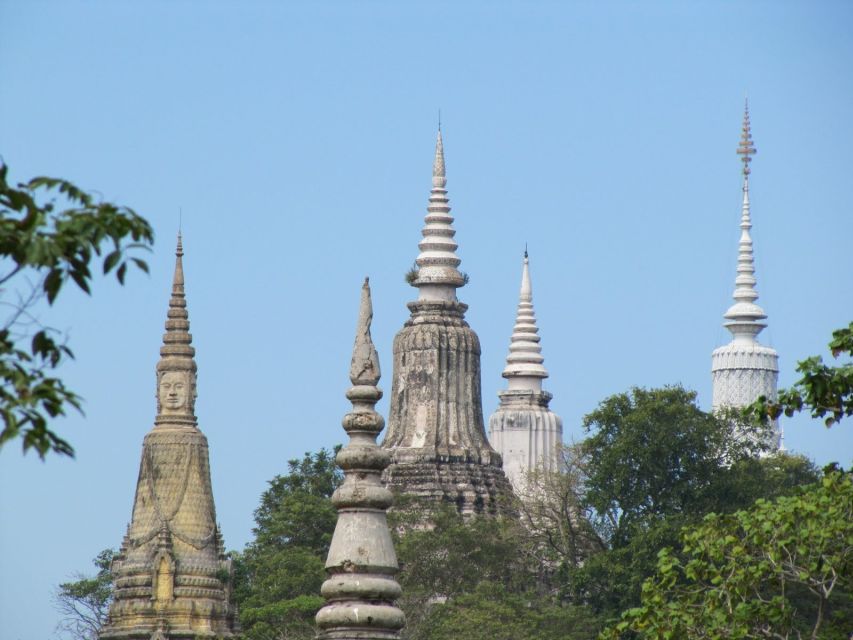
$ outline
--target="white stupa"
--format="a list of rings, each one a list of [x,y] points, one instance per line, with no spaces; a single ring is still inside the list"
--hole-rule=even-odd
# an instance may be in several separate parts
[[[748,105],[745,110],[741,140],[737,151],[743,163],[743,198],[736,284],[733,296],[735,303],[726,311],[724,326],[732,333],[732,341],[726,345],[718,348],[712,353],[713,408],[716,412],[727,407],[743,407],[752,403],[762,395],[775,401],[777,393],[778,367],[778,354],[773,348],[760,344],[756,337],[766,326],[766,312],[755,303],[757,297],[752,239],[750,235],[751,223],[749,192],[750,161],[756,152],[751,136]],[[781,434],[777,420],[773,422],[770,449],[775,450],[781,448]]]
[[[541,352],[540,340],[533,305],[528,253],[525,249],[519,303],[506,366],[502,374],[508,381],[508,388],[499,393],[500,405],[489,421],[490,444],[502,455],[504,470],[517,493],[523,493],[527,473],[535,468],[552,469],[556,465],[558,449],[562,442],[562,420],[548,408],[552,395],[542,389],[542,382],[548,375]]]

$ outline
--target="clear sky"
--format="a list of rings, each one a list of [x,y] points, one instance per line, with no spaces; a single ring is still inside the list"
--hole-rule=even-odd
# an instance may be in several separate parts
[[[459,294],[482,344],[484,413],[493,412],[516,307],[524,242],[529,243],[535,299],[554,410],[564,417],[566,439],[581,437],[580,419],[607,396],[632,387],[679,383],[698,391],[701,406],[710,406],[710,353],[729,338],[721,323],[733,291],[741,197],[737,147],[745,94],[749,96],[756,147],[751,186],[759,299],[770,317],[762,339],[780,352],[782,385],[796,380],[795,361],[825,351],[832,330],[853,320],[853,124],[853,6],[848,2],[403,3],[0,2],[0,153],[17,181],[41,174],[62,176],[140,211],[157,229],[151,276],[132,272],[124,289],[109,281],[97,282],[92,298],[71,292],[41,318],[67,333],[78,358],[61,372],[85,400],[85,417],[73,416],[56,426],[77,448],[76,460],[23,458],[16,443],[0,452],[0,638],[11,640],[48,639],[58,619],[50,604],[53,586],[84,570],[102,548],[118,546],[130,515],[142,439],[154,422],[154,375],[171,281],[175,232],[182,209],[188,301],[199,368],[198,416],[210,443],[213,487],[226,545],[239,550],[249,539],[259,495],[290,458],[339,443],[361,279],[371,276],[375,312],[373,332],[385,374],[380,385],[389,392],[392,337],[409,315],[405,304],[417,295],[403,280],[416,255],[428,195],[438,109],[442,112],[449,190],[463,267],[471,281]],[[785,421],[786,445],[821,462],[852,460],[853,423],[832,428],[801,418]]]

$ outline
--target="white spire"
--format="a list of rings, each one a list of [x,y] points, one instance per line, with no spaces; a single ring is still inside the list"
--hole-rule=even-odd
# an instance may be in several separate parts
[[[743,198],[736,284],[733,296],[735,303],[727,311],[724,316],[726,320],[724,324],[734,336],[735,341],[754,343],[756,337],[767,324],[761,321],[767,317],[763,309],[754,302],[759,297],[755,287],[756,283],[752,240],[750,235],[751,223],[749,195],[749,164],[756,151],[752,141],[748,108],[748,103],[745,109],[741,140],[737,151],[743,163]]]
[[[541,353],[540,339],[532,301],[532,286],[530,277],[528,252],[525,248],[519,301],[516,322],[514,327],[506,366],[502,375],[509,380],[509,389],[523,389],[541,391],[543,379],[549,376],[543,364],[544,359]]]
[[[433,167],[432,188],[422,234],[423,238],[419,244],[420,252],[416,260],[418,271],[413,285],[419,288],[419,299],[434,301],[456,301],[456,288],[464,286],[464,278],[457,269],[461,261],[455,253],[458,246],[454,240],[455,232],[452,225],[454,219],[451,215],[446,186],[445,164],[441,131],[439,127]]]

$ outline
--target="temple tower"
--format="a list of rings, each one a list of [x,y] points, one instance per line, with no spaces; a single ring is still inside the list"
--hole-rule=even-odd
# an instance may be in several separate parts
[[[734,296],[735,303],[726,311],[724,325],[734,337],[730,343],[715,350],[712,355],[713,409],[718,411],[726,407],[745,407],[762,395],[775,401],[777,393],[778,357],[776,350],[758,343],[757,336],[767,326],[764,321],[767,317],[763,309],[755,303],[757,296],[752,240],[750,235],[751,223],[749,192],[750,163],[756,151],[751,135],[748,104],[745,109],[740,145],[737,150],[743,164],[743,194],[740,238]],[[773,421],[769,444],[772,451],[781,447],[781,437],[778,421]]]
[[[555,469],[559,448],[562,443],[562,419],[548,409],[552,395],[542,389],[542,382],[548,375],[542,354],[533,305],[528,253],[525,249],[520,292],[516,321],[511,339],[507,363],[502,375],[508,380],[508,388],[499,392],[500,404],[496,412],[490,417],[489,428],[490,441],[503,458],[504,471],[517,493],[524,494],[526,473],[537,468],[549,470]]]
[[[511,488],[501,468],[501,459],[486,439],[482,412],[479,339],[463,318],[468,306],[457,300],[456,289],[465,285],[466,278],[458,271],[459,261],[447,191],[442,135],[439,129],[433,167],[432,187],[412,285],[419,290],[418,300],[407,304],[412,314],[394,340],[392,393],[387,433],[382,446],[392,452],[392,462],[383,476],[389,487],[424,502],[452,502],[464,514],[501,512],[511,496]]]
[[[383,394],[377,386],[380,376],[379,359],[370,334],[372,306],[367,278],[363,287],[350,373],[351,387],[346,395],[354,407],[344,418],[343,425],[351,441],[337,454],[337,461],[345,476],[343,483],[332,496],[332,501],[338,511],[338,518],[325,567],[329,576],[322,586],[321,592],[327,603],[316,616],[320,640],[392,640],[398,637],[405,622],[404,613],[393,604],[402,592],[394,576],[399,569],[387,522],[386,511],[392,504],[392,493],[381,484],[381,472],[390,463],[390,455],[375,443],[385,421],[373,408]]]
[[[225,556],[224,544],[217,524],[210,477],[207,438],[198,428],[194,408],[196,396],[196,368],[185,298],[181,239],[179,235],[173,284],[159,361],[156,368],[157,384],[157,412],[153,429],[145,436],[131,521],[113,566],[114,596],[107,623],[98,636],[103,640],[173,640],[206,637],[230,638],[236,631],[236,612],[230,601],[231,562]]]

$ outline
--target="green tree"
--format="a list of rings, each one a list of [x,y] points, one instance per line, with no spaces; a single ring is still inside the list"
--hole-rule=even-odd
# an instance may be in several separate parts
[[[527,639],[546,640],[587,640],[595,636],[600,628],[600,622],[586,607],[566,606],[534,592],[520,594],[507,592],[502,585],[491,582],[483,582],[471,593],[463,594],[445,603],[434,605],[422,623],[417,637],[422,640],[515,640]]]
[[[116,552],[112,549],[104,549],[93,561],[98,570],[94,577],[78,573],[73,581],[60,584],[54,592],[54,606],[61,616],[57,629],[62,634],[75,640],[95,640],[106,619],[112,598],[112,583],[111,564]]]
[[[288,474],[276,476],[261,497],[260,504],[255,513],[254,539],[242,554],[235,554],[235,599],[238,605],[245,638],[249,640],[274,640],[314,638],[313,617],[324,602],[320,595],[320,587],[325,578],[324,564],[336,523],[337,514],[329,498],[342,480],[342,475],[335,465],[334,454],[325,449],[313,454],[306,453],[302,459],[288,461]]]
[[[820,482],[805,488],[793,496],[784,496],[772,501],[759,500],[753,508],[727,515],[708,515],[701,524],[685,528],[681,553],[666,548],[660,554],[656,574],[644,583],[641,606],[625,611],[620,622],[602,633],[601,640],[616,640],[630,632],[641,638],[670,640],[794,638],[846,640],[853,626],[853,485],[850,474],[835,469],[829,470]]]
[[[103,254],[102,270],[105,274],[114,270],[119,283],[124,284],[129,263],[147,272],[147,263],[131,254],[136,250],[149,248],[153,242],[153,232],[148,222],[129,208],[98,200],[69,182],[61,179],[38,177],[16,186],[8,183],[8,167],[0,161],[0,269],[0,300],[8,312],[0,327],[0,411],[4,423],[0,432],[0,446],[19,437],[25,453],[32,447],[42,459],[50,452],[73,456],[73,447],[49,428],[49,420],[65,414],[68,406],[80,410],[80,398],[52,373],[65,359],[74,357],[70,348],[59,339],[57,332],[40,324],[32,312],[42,296],[52,306],[69,279],[85,292],[90,293],[91,268],[94,258]],[[59,196],[62,207],[54,200],[43,201],[50,195]]]
[[[807,408],[813,418],[823,418],[827,428],[844,418],[853,415],[853,360],[848,360],[853,356],[853,321],[846,327],[833,331],[833,337],[829,344],[829,349],[835,359],[845,353],[848,359],[837,366],[827,366],[821,356],[813,356],[799,362],[796,370],[803,375],[791,388],[779,390],[777,401],[770,401],[766,396],[762,396],[752,405],[744,410],[745,417],[761,423],[777,418],[783,414],[789,417]]]
[[[564,566],[560,570],[564,596],[571,601],[589,603],[596,611],[615,614],[638,603],[643,582],[654,571],[660,548],[678,546],[680,529],[713,511],[728,512],[748,506],[757,499],[784,494],[805,481],[814,481],[815,471],[807,460],[782,456],[757,459],[763,438],[757,429],[743,438],[744,425],[706,413],[696,405],[696,393],[677,386],[646,390],[638,388],[606,399],[583,420],[589,436],[580,446],[584,459],[584,501],[605,548],[578,567]]]

